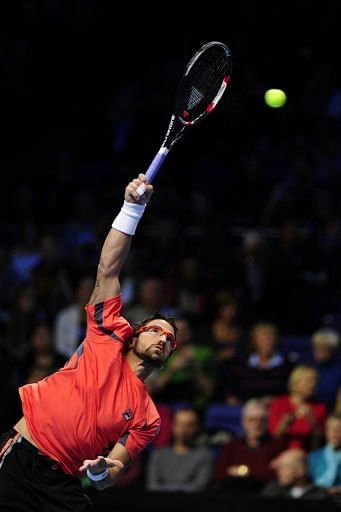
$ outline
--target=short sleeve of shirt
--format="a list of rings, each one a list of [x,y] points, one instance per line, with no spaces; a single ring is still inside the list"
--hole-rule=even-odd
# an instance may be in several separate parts
[[[124,343],[133,333],[133,329],[128,320],[120,315],[122,304],[120,295],[94,305],[87,305],[85,309],[87,317],[87,326],[86,339],[93,341],[107,341],[109,337]]]

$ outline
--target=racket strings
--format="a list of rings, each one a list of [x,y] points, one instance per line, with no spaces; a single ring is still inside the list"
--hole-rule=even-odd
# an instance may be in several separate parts
[[[191,111],[195,106],[199,104],[203,97],[203,93],[196,87],[193,86],[190,90],[189,92],[188,105],[188,109]]]
[[[189,67],[188,71],[183,78],[179,86],[176,104],[176,111],[178,115],[187,121],[191,121],[196,119],[203,114],[217,95],[221,87],[224,78],[230,74],[231,62],[230,56],[221,45],[216,45],[208,48],[199,55]]]

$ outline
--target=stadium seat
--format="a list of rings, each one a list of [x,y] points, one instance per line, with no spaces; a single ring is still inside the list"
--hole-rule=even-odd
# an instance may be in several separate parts
[[[312,360],[311,341],[310,337],[304,336],[299,337],[297,336],[283,336],[281,339],[281,346],[283,351],[294,363],[298,363],[309,362]]]
[[[207,431],[209,432],[222,430],[230,432],[235,435],[241,435],[243,431],[241,424],[241,411],[242,407],[238,405],[234,406],[230,406],[222,404],[213,404],[208,406],[205,413],[204,421],[204,425]]]

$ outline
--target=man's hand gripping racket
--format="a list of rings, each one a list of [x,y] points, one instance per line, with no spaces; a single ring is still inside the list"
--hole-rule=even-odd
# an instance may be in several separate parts
[[[192,58],[187,65],[178,87],[175,103],[174,113],[172,114],[165,138],[159,150],[145,173],[146,182],[150,184],[159,170],[169,151],[188,129],[204,119],[216,106],[222,97],[230,79],[232,68],[232,57],[229,48],[221,42],[213,41],[204,45]],[[141,197],[146,189],[143,182],[136,190]]]

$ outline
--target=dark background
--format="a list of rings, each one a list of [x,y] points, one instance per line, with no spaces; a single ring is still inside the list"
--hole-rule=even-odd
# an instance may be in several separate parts
[[[203,44],[211,40],[223,40],[231,49],[234,64],[231,83],[216,111],[200,126],[193,129],[171,152],[154,182],[157,190],[144,223],[143,242],[139,231],[134,244],[139,260],[136,276],[141,275],[147,262],[150,273],[160,273],[160,260],[166,272],[176,275],[184,257],[194,257],[205,269],[201,284],[202,289],[229,288],[240,300],[246,325],[265,316],[287,333],[310,335],[312,330],[328,323],[339,328],[341,308],[340,279],[340,126],[339,3],[238,1],[199,6],[195,3],[149,5],[88,0],[64,1],[2,1],[0,20],[0,139],[1,147],[0,230],[3,262],[19,243],[26,252],[47,234],[70,241],[69,224],[85,224],[95,231],[96,242],[88,262],[67,262],[70,277],[95,270],[101,243],[121,202],[125,184],[140,171],[145,171],[163,140],[173,106],[175,90],[186,63]],[[262,264],[268,286],[257,305],[248,302],[245,286],[237,268],[243,239],[248,230],[258,230],[266,244]],[[264,104],[264,92],[272,87],[285,89],[288,99],[283,109],[272,109]],[[11,308],[12,291],[4,278],[3,308]]]
[[[187,61],[200,46],[210,40],[221,40],[230,46],[234,60],[233,76],[229,93],[216,113],[175,151],[165,171],[182,180],[188,163],[193,166],[208,158],[219,145],[224,167],[232,166],[236,151],[246,154],[256,149],[256,140],[264,131],[274,145],[282,145],[288,129],[317,130],[309,124],[309,118],[322,110],[332,88],[339,86],[338,31],[340,19],[338,2],[328,1],[314,5],[308,1],[290,2],[246,1],[222,2],[214,6],[199,6],[192,2],[151,7],[149,3],[137,4],[88,0],[63,2],[51,1],[5,1],[1,3],[1,98],[0,102],[2,151],[1,160],[2,173],[12,185],[40,180],[47,182],[53,178],[55,160],[62,150],[72,152],[79,163],[96,159],[107,160],[110,177],[115,183],[115,171],[111,143],[111,123],[117,109],[128,109],[134,114],[134,129],[122,161],[133,172],[146,168],[161,142],[173,104],[174,89]],[[288,93],[288,104],[283,111],[271,111],[263,103],[263,93],[269,87],[281,87]],[[2,199],[2,218],[6,217],[8,193]],[[224,176],[212,174],[210,180],[224,181]],[[79,171],[79,181],[87,178]]]

